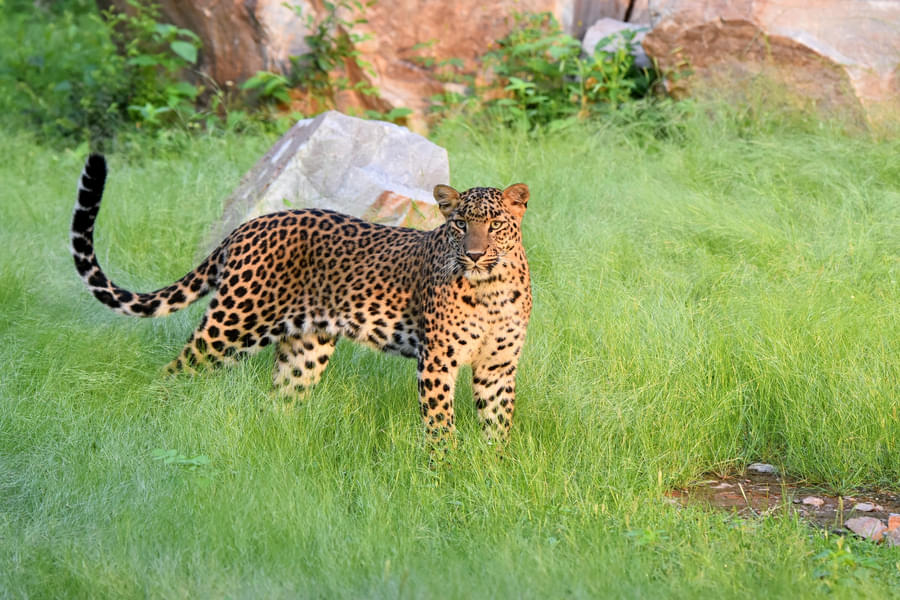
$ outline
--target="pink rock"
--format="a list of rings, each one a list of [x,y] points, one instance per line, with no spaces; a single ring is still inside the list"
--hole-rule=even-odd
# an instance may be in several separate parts
[[[745,87],[761,76],[776,81],[792,92],[797,100],[807,101],[828,113],[838,109],[877,121],[889,116],[900,104],[900,3],[880,0],[818,0],[814,2],[799,2],[795,0],[662,0],[651,7],[651,22],[655,25],[643,42],[646,51],[668,73],[691,73],[686,77],[669,77],[670,90],[677,95],[691,95],[707,87],[726,92]]]
[[[875,506],[871,503],[867,502],[859,503],[854,505],[853,510],[860,512],[871,512],[875,510]]]
[[[845,526],[858,535],[865,538],[870,539],[875,542],[879,542],[882,538],[887,530],[887,528],[881,520],[870,517],[856,517],[846,521]]]
[[[890,513],[888,521],[888,531],[900,530],[900,514]]]

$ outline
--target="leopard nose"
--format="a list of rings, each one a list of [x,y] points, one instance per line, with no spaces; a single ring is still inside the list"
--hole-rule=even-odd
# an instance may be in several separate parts
[[[484,252],[471,251],[467,251],[466,253],[469,258],[474,262],[477,262],[484,254]]]

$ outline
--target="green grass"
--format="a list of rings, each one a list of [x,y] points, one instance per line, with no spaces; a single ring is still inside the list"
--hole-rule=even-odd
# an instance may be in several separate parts
[[[843,491],[859,486],[900,487],[898,387],[900,372],[900,143],[844,135],[829,128],[752,125],[697,110],[654,138],[647,116],[536,137],[451,124],[436,137],[449,148],[455,187],[527,182],[533,191],[524,231],[534,280],[535,311],[520,369],[518,403],[511,444],[502,460],[481,442],[467,382],[458,390],[458,446],[446,464],[429,467],[416,406],[414,364],[342,343],[307,405],[289,416],[270,410],[270,354],[200,378],[163,378],[159,370],[180,348],[202,311],[201,305],[163,320],[145,321],[115,316],[86,294],[67,253],[67,230],[83,156],[42,147],[22,135],[0,133],[0,240],[0,546],[0,597],[535,597],[811,597],[898,597],[900,551],[826,534],[783,514],[752,521],[665,502],[664,491],[713,471],[732,471],[760,459],[827,489]],[[96,240],[101,261],[115,280],[140,291],[168,283],[192,267],[205,233],[228,193],[270,142],[262,138],[212,137],[189,142],[178,156],[115,155]],[[161,448],[208,464],[167,464],[153,456]]]

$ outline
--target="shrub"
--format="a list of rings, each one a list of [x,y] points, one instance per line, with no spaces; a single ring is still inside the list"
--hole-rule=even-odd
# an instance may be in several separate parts
[[[520,14],[515,16],[516,25],[510,33],[498,42],[498,47],[483,57],[484,63],[496,78],[481,94],[490,99],[482,105],[508,124],[517,123],[529,128],[546,125],[556,128],[597,113],[614,109],[632,99],[645,97],[650,93],[657,76],[653,70],[637,68],[632,53],[633,32],[624,32],[625,43],[613,52],[598,50],[588,56],[583,56],[580,41],[563,32],[552,13]]]
[[[90,140],[93,145],[102,145],[130,122],[150,130],[175,124],[187,125],[206,116],[194,107],[201,88],[186,80],[187,69],[196,61],[200,40],[190,31],[158,22],[158,10],[147,0],[128,0],[134,10],[131,15],[109,12],[104,20],[91,0],[68,0],[47,5],[19,0],[0,1],[0,110],[11,117],[11,124],[36,129],[44,139]]]
[[[121,77],[125,61],[117,53],[108,29],[93,5],[89,0],[77,0],[61,3],[55,3],[44,9],[31,2],[0,2],[3,13],[0,34],[0,107],[11,124],[16,123],[35,129],[44,137],[98,138],[110,136],[125,121],[129,95],[129,81]]]

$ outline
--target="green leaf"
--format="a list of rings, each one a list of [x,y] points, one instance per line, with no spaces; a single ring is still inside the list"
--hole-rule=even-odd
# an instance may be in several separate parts
[[[406,116],[413,113],[411,109],[404,107],[398,107],[389,111],[386,116],[386,120],[392,121]]]
[[[179,40],[175,40],[170,43],[170,47],[173,52],[189,63],[194,64],[197,60],[197,46],[191,43]]]
[[[141,54],[131,58],[127,62],[128,64],[138,66],[155,66],[161,63],[156,56],[147,54]]]
[[[167,95],[188,98],[192,100],[196,98],[198,94],[198,87],[185,81],[179,81],[166,87]]]

